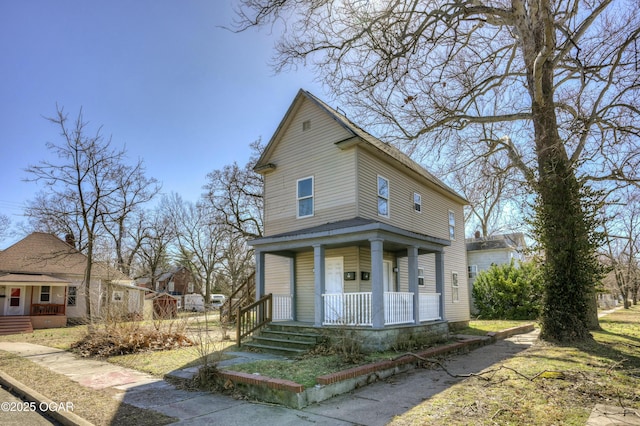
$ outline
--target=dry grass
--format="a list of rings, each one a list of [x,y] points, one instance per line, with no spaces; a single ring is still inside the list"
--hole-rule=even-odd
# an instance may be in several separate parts
[[[54,402],[60,403],[73,402],[73,413],[85,419],[98,426],[105,426],[117,424],[133,424],[141,426],[166,425],[178,420],[153,411],[141,409],[118,401],[106,390],[100,390],[90,389],[82,386],[63,375],[55,373],[50,370],[24,358],[0,351],[0,369],[31,388],[50,398]]]
[[[600,320],[604,331],[593,333],[596,340],[572,347],[540,343],[503,363],[490,366],[481,377],[472,377],[457,384],[394,419],[391,424],[404,425],[584,425],[594,405],[600,403],[640,409],[640,390],[636,387],[640,376],[640,306],[629,310],[616,312]]]

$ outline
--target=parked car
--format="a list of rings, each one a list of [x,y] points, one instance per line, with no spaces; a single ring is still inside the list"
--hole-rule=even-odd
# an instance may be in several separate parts
[[[210,296],[210,306],[215,309],[219,309],[225,302],[227,297],[223,294],[213,294],[211,295]]]

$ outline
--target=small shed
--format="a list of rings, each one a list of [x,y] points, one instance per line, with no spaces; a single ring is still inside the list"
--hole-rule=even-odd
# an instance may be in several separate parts
[[[173,318],[177,317],[178,303],[178,298],[171,295],[167,293],[159,293],[152,298],[153,308],[153,318]]]

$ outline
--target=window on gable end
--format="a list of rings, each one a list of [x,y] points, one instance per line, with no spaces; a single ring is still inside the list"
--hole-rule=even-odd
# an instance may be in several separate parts
[[[421,212],[421,194],[417,193],[414,192],[413,199],[414,206],[414,210],[417,212]]]
[[[297,217],[300,218],[306,217],[313,216],[314,212],[313,187],[313,177],[306,177],[308,178],[299,179],[297,182]]]
[[[378,176],[377,182],[378,194],[378,215],[386,217],[389,217],[389,180],[381,176]]]

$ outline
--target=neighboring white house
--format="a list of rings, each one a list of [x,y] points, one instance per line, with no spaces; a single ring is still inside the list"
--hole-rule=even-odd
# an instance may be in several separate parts
[[[45,328],[66,326],[68,319],[84,320],[86,312],[86,301],[83,281],[87,258],[69,243],[51,234],[34,232],[0,253],[0,319],[11,317],[23,317],[35,328]],[[109,307],[127,314],[142,314],[145,289],[131,285],[132,281],[118,271],[99,263],[94,263],[92,268],[91,295],[93,313],[106,315]]]
[[[466,322],[469,318],[466,253],[464,237],[463,208],[467,201],[421,166],[392,146],[382,142],[360,128],[346,117],[308,92],[300,90],[254,168],[264,176],[264,237],[251,241],[256,253],[256,280],[257,298],[269,293],[274,295],[274,319],[295,321],[316,327],[353,326],[379,330],[410,325],[421,326],[431,323]]]
[[[468,267],[467,267],[469,290],[470,298],[472,295],[473,284],[479,271],[487,270],[493,265],[509,264],[512,260],[516,262],[525,260],[526,243],[523,233],[515,233],[503,234],[486,237],[480,237],[478,232],[474,238],[466,239],[467,259]],[[472,298],[471,305],[472,311],[474,311]]]

